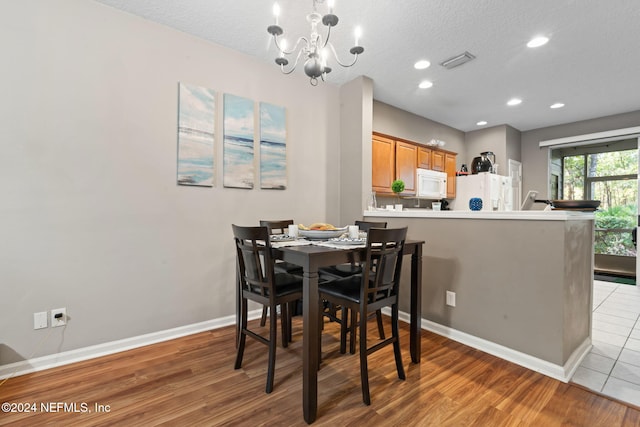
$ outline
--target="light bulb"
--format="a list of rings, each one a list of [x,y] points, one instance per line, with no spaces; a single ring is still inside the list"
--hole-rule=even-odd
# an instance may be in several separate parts
[[[355,37],[355,46],[359,46],[359,38],[360,38],[362,34],[362,30],[360,26],[357,26],[354,31]]]

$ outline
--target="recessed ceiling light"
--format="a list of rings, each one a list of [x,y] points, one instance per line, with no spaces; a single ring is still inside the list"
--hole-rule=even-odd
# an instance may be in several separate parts
[[[476,124],[476,125],[481,126],[483,126],[487,124],[487,121],[481,120],[483,121],[478,121]]]
[[[507,105],[512,106],[518,105],[523,102],[522,101],[522,100],[518,98],[513,98],[507,102]]]
[[[431,65],[429,61],[425,60],[419,60],[414,64],[414,68],[420,70],[428,68]]]
[[[549,38],[543,36],[539,36],[532,39],[527,43],[527,47],[532,48],[539,47],[545,44],[549,41]]]
[[[561,103],[555,103],[551,105],[550,108],[555,109],[561,108],[565,106],[565,104]]]
[[[419,85],[419,88],[424,89],[429,88],[433,86],[433,83],[429,81],[425,80],[426,81],[422,81]]]

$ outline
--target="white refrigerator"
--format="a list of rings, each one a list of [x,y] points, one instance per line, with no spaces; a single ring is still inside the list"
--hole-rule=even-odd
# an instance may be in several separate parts
[[[513,210],[512,201],[512,196],[511,177],[503,176],[486,172],[476,174],[463,176],[458,176],[456,180],[456,196],[454,210],[471,210],[469,206],[469,200],[472,198],[482,198],[482,211],[509,211]]]

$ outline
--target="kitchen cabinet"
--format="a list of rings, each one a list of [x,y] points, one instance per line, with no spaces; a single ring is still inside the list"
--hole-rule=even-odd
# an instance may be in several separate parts
[[[431,169],[437,171],[445,171],[445,153],[441,151],[439,151],[433,150],[432,155],[432,162]]]
[[[429,147],[410,141],[383,134],[373,133],[372,138],[372,190],[383,195],[393,195],[391,188],[393,181],[399,179],[403,180],[405,184],[405,191],[400,195],[408,196],[415,195],[417,189],[416,172],[417,168],[446,172],[448,177],[447,192],[447,198],[454,198],[456,194],[456,153],[446,151],[436,147]]]
[[[445,153],[444,170],[447,175],[447,198],[456,198],[456,155],[452,153]]]
[[[395,179],[402,180],[405,184],[405,190],[400,194],[405,195],[415,195],[416,191],[416,171],[418,147],[416,145],[400,141],[395,141]]]
[[[372,190],[378,193],[383,193],[392,194],[391,185],[395,177],[395,140],[374,134],[372,138]]]
[[[418,147],[418,152],[417,167],[423,169],[431,169],[432,159],[433,150],[429,148],[423,147]]]

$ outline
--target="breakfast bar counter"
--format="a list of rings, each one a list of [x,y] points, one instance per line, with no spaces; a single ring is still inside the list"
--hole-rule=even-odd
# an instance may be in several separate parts
[[[386,220],[389,227],[408,226],[410,238],[425,240],[423,256],[422,327],[564,381],[568,380],[591,344],[591,308],[592,302],[594,213],[566,211],[535,211],[489,212],[413,210],[397,211],[376,210],[363,212],[364,220]],[[401,295],[401,311],[408,311],[407,291]],[[446,304],[448,292],[454,294],[455,306]],[[427,348],[422,357],[429,357]]]

